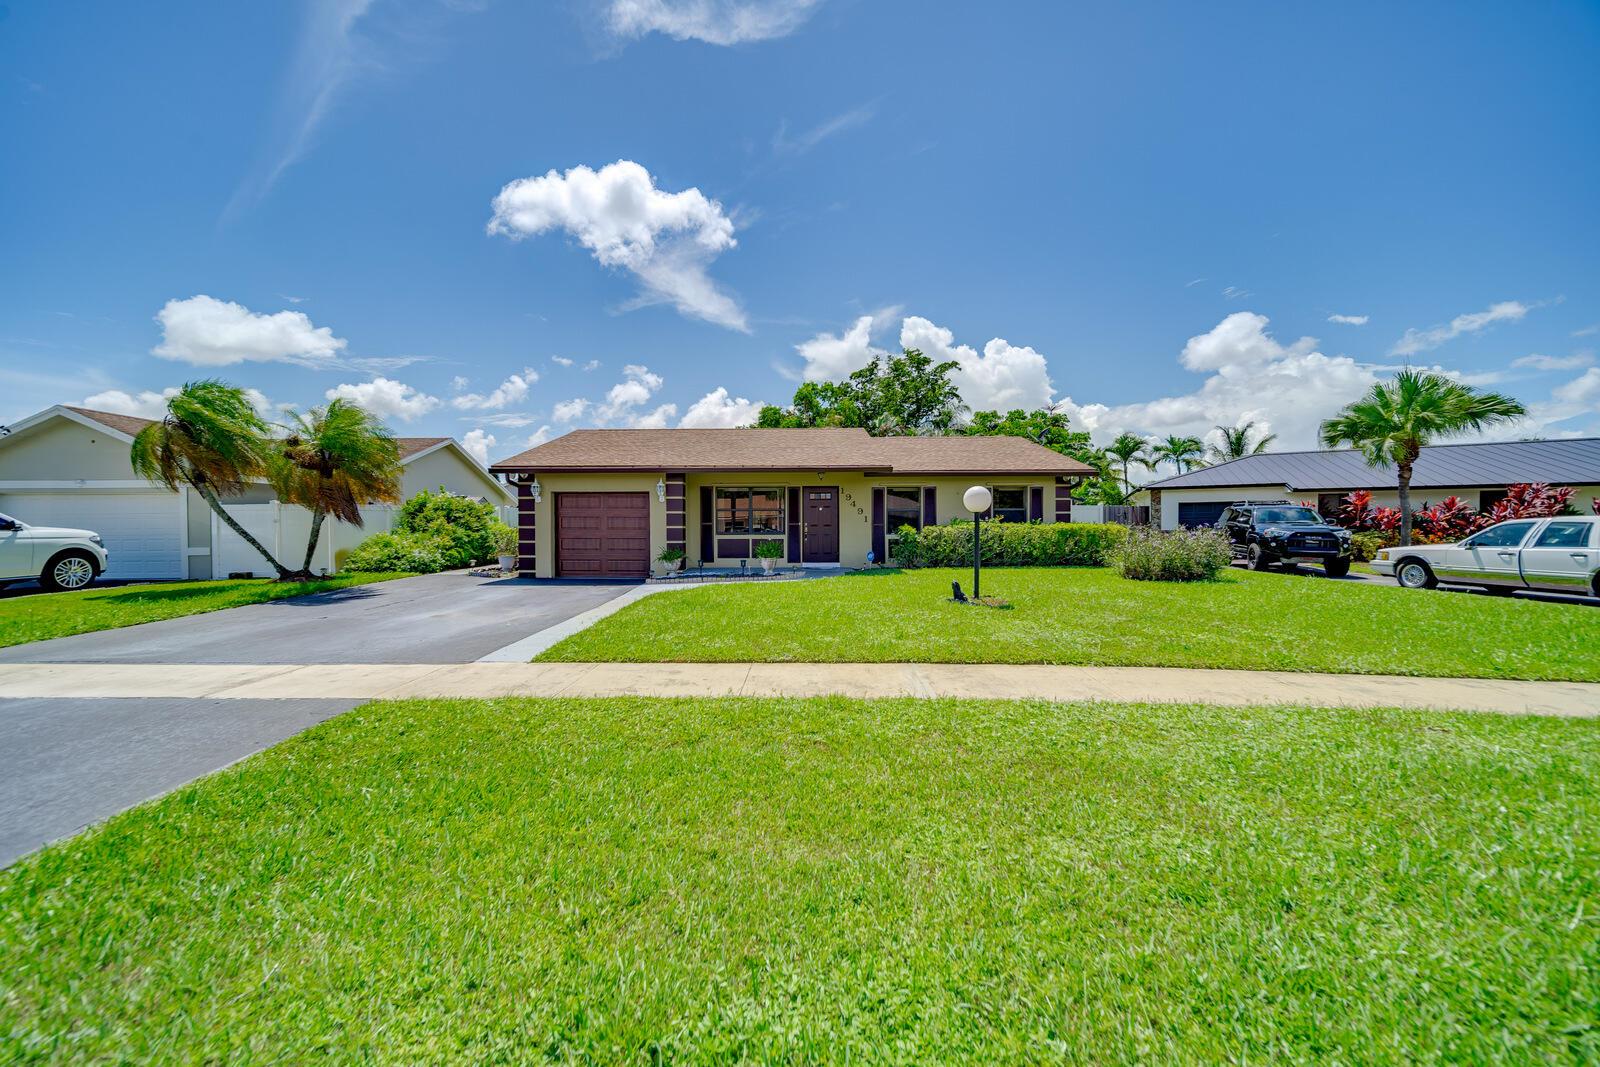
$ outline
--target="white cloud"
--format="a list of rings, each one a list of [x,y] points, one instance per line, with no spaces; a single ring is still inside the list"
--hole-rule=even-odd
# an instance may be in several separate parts
[[[550,439],[552,432],[550,425],[544,425],[527,438],[525,448],[532,448],[544,443]]]
[[[450,384],[452,391],[459,393],[464,390],[470,383],[470,379],[465,376],[459,375],[453,377]]]
[[[1492,305],[1483,311],[1459,315],[1446,324],[1425,330],[1409,329],[1391,350],[1391,355],[1406,356],[1437,347],[1462,334],[1478,332],[1497,322],[1520,321],[1532,308],[1518,301],[1504,301]]]
[[[960,365],[951,377],[967,406],[974,411],[1041,407],[1051,403],[1052,387],[1045,358],[1032,348],[1015,346],[998,336],[987,342],[981,355],[969,346],[955,344],[952,331],[919,317],[911,316],[903,320],[900,340],[902,348],[918,348],[937,363],[953,359]]]
[[[705,395],[690,407],[679,424],[680,427],[723,428],[753,425],[763,405],[762,401],[751,401],[741,397],[731,398],[726,387],[719,387]]]
[[[1588,336],[1600,333],[1600,323],[1596,323],[1591,325],[1574,330],[1571,334],[1572,337],[1579,337]]]
[[[604,266],[628,270],[640,280],[644,289],[629,307],[668,303],[685,315],[748,333],[746,316],[735,300],[718,288],[705,271],[715,257],[736,246],[733,222],[718,203],[693,187],[673,194],[658,189],[648,170],[633,161],[619,160],[596,171],[582,165],[562,173],[552,170],[541,177],[520,178],[506,185],[496,197],[487,232],[519,239],[559,229],[571,235]]]
[[[1586,353],[1579,353],[1561,357],[1533,354],[1513,360],[1511,366],[1515,368],[1527,368],[1542,371],[1570,370],[1588,366],[1593,362],[1593,355]]]
[[[1591,367],[1581,376],[1552,390],[1554,399],[1561,404],[1574,405],[1585,408],[1600,407],[1600,368]]]
[[[568,369],[574,365],[574,361],[570,358],[559,356],[552,356],[550,361],[557,365]]]
[[[830,118],[807,130],[795,135],[790,136],[787,120],[782,120],[772,139],[772,150],[775,155],[802,155],[811,151],[825,140],[838,134],[862,126],[871,121],[876,112],[876,104],[867,104],[856,107]]]
[[[170,387],[160,392],[148,390],[133,394],[117,389],[106,390],[87,397],[81,402],[82,406],[90,409],[156,420],[165,417],[167,401],[180,391],[175,387]]]
[[[631,417],[628,421],[629,427],[639,429],[657,429],[666,428],[677,413],[677,405],[668,402],[643,415]]]
[[[591,372],[597,369],[602,365],[600,360],[596,359],[591,359],[583,365],[582,370],[586,372]]]
[[[605,401],[594,408],[598,420],[604,423],[632,419],[634,410],[647,402],[662,387],[663,379],[643,365],[629,364],[623,368],[624,379],[608,391]]]
[[[552,418],[559,423],[570,423],[582,417],[590,407],[590,402],[583,398],[575,398],[555,404],[552,413]]]
[[[463,449],[482,465],[487,466],[489,462],[489,451],[496,444],[497,438],[480,428],[475,428],[464,435],[461,442]]]
[[[1367,325],[1370,316],[1364,315],[1346,315],[1337,313],[1328,315],[1327,321],[1331,323],[1359,326]]]
[[[368,383],[344,383],[326,391],[325,395],[328,399],[343,398],[359,405],[381,418],[395,418],[405,421],[411,421],[434,410],[442,403],[438,398],[424,393],[411,386],[379,375]]]
[[[450,403],[459,410],[498,410],[522,401],[527,397],[531,385],[538,380],[538,374],[530,369],[524,369],[521,374],[512,374],[488,394],[466,393],[453,398]]]
[[[618,37],[637,38],[655,31],[678,40],[698,40],[709,44],[725,46],[784,37],[799,28],[822,0],[610,0],[605,15],[606,26]]]
[[[514,429],[524,427],[537,421],[533,416],[521,413],[489,413],[469,415],[462,417],[464,421],[472,421],[494,426]]]
[[[859,317],[849,329],[838,335],[821,333],[797,345],[796,350],[805,362],[803,377],[809,381],[840,380],[887,352],[870,344],[875,317],[867,315]]]
[[[221,301],[204,294],[185,299],[168,301],[156,317],[163,329],[163,342],[151,351],[162,358],[208,367],[225,366],[247,361],[286,362],[310,366],[328,366],[336,361],[348,342],[333,335],[329,327],[316,327],[303,312],[285,310],[274,314],[255,313],[236,303]]]

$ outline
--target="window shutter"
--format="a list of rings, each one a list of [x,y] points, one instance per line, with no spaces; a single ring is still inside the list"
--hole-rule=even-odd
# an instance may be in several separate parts
[[[703,485],[700,489],[700,558],[703,563],[709,563],[715,560],[715,544],[714,533],[715,511],[713,487]]]
[[[1030,522],[1043,521],[1044,503],[1044,490],[1042,486],[1032,486],[1029,490],[1029,496],[1027,516]]]
[[[789,487],[787,491],[787,555],[790,563],[798,563],[801,559],[801,491],[799,487]]]
[[[928,526],[937,525],[937,492],[935,486],[925,486],[922,492],[922,526]]]
[[[874,559],[880,564],[885,563],[886,549],[885,526],[886,509],[885,490],[875,486],[872,491],[872,523],[871,534]]]

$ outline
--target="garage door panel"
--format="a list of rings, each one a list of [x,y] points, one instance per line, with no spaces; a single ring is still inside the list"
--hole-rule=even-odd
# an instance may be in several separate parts
[[[1223,512],[1228,506],[1226,502],[1179,502],[1178,507],[1178,522],[1180,526],[1187,527],[1214,526],[1220,519]]]
[[[643,578],[649,574],[649,496],[642,492],[556,493],[557,575],[566,577]]]
[[[88,490],[6,494],[0,498],[0,511],[33,525],[88,529],[101,535],[108,551],[109,563],[105,577],[113,579],[174,579],[186,577],[180,498],[175,494],[163,492],[116,492]]]

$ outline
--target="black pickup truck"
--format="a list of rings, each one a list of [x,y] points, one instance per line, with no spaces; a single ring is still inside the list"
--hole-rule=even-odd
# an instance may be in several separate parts
[[[1347,530],[1328,524],[1313,508],[1284,501],[1274,502],[1246,502],[1229,505],[1217,525],[1228,537],[1233,558],[1247,560],[1252,569],[1264,570],[1276,563],[1320,562],[1328,577],[1343,577],[1348,573],[1352,557],[1351,536]]]

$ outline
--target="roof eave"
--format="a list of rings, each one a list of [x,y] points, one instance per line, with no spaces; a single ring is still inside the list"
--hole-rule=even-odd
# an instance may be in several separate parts
[[[516,464],[501,462],[488,467],[491,474],[534,473],[566,474],[577,473],[666,473],[670,472],[701,473],[733,472],[774,473],[790,471],[893,473],[892,468],[885,466],[864,466],[857,464],[705,465],[660,464],[652,465],[604,465]]]

